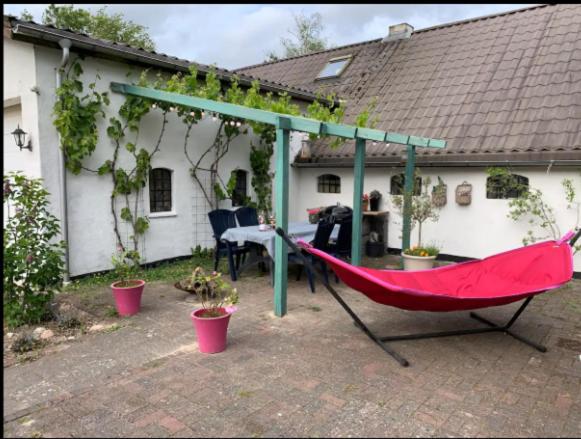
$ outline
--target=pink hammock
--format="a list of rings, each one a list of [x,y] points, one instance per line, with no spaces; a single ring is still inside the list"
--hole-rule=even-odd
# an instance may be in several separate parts
[[[315,256],[325,261],[345,284],[379,303],[413,311],[449,311],[468,310],[508,304],[542,292],[560,287],[572,278],[573,268],[571,246],[565,241],[573,235],[567,235],[559,241],[548,241],[512,250],[479,260],[470,261],[422,271],[382,270],[353,266],[299,240],[299,245]]]
[[[528,304],[534,295],[560,287],[572,279],[573,271],[573,259],[572,246],[581,234],[581,230],[576,234],[571,231],[558,241],[547,241],[504,252],[484,259],[465,262],[428,270],[417,271],[379,270],[354,266],[313,247],[304,241],[297,241],[301,248],[327,263],[341,280],[350,287],[364,294],[375,302],[407,310],[440,312],[468,310],[503,305],[525,299],[525,301],[506,325],[497,325],[473,313],[469,315],[490,327],[455,331],[387,337],[377,337],[368,329],[327,282],[325,286],[364,332],[403,365],[408,366],[408,362],[386,346],[383,342],[479,333],[497,331],[503,331],[545,353],[546,348],[517,335],[509,329]],[[300,255],[300,250],[279,227],[276,232]],[[310,265],[305,257],[303,263]]]

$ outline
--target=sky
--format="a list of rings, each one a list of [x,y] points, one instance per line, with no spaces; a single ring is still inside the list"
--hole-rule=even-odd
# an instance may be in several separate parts
[[[533,4],[162,4],[109,4],[106,10],[111,13],[121,12],[127,19],[147,27],[150,35],[155,43],[157,52],[206,64],[214,64],[223,68],[232,69],[263,62],[270,51],[282,54],[281,37],[290,37],[289,32],[294,22],[292,14],[320,12],[325,29],[322,36],[332,45],[339,46],[385,37],[390,25],[406,22],[413,26],[416,30],[445,23],[526,7]],[[24,9],[28,10],[37,22],[41,22],[42,14],[47,4],[4,4],[4,13],[19,16]],[[84,8],[94,11],[105,5],[99,4],[82,4]]]

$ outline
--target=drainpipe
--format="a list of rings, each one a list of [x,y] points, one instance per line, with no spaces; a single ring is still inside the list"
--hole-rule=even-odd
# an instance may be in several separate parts
[[[69,250],[68,227],[67,191],[66,181],[65,152],[60,148],[61,142],[61,137],[58,133],[58,146],[60,151],[59,158],[59,167],[61,207],[61,226],[62,238],[66,245],[64,252],[64,283],[66,284],[70,282],[69,270]],[[70,54],[71,41],[67,39],[62,39],[58,42],[62,50],[62,57],[60,65],[56,72],[56,86],[57,90],[61,86],[64,69],[69,60]]]

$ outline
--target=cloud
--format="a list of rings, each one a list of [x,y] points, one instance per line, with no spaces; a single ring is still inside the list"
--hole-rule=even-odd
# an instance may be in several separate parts
[[[235,68],[262,62],[269,51],[281,52],[280,39],[288,36],[288,31],[293,25],[293,13],[303,12],[307,14],[320,11],[325,26],[324,37],[335,46],[350,44],[383,37],[387,34],[389,25],[406,22],[418,29],[454,21],[526,7],[522,4],[299,4],[226,4],[208,5],[186,4],[112,4],[107,6],[107,10],[112,13],[120,12],[129,20],[146,26],[159,52],[207,64],[215,63],[223,68]],[[5,4],[5,13],[18,16],[25,9],[32,13],[36,21],[40,22],[43,10],[49,5],[29,4]],[[104,5],[99,4],[90,4],[82,6],[94,12]]]

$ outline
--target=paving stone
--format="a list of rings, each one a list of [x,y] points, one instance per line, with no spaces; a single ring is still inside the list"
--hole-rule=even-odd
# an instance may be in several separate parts
[[[26,364],[5,368],[5,436],[82,437],[433,437],[578,437],[581,432],[581,362],[568,347],[581,329],[578,312],[571,311],[571,303],[581,304],[581,282],[576,280],[571,288],[559,290],[533,304],[515,326],[515,330],[548,345],[548,353],[541,354],[511,338],[498,334],[396,343],[392,346],[411,361],[410,368],[402,368],[363,335],[326,293],[312,295],[302,282],[289,282],[289,314],[280,320],[272,316],[272,293],[267,278],[242,277],[237,285],[243,304],[230,323],[228,348],[222,354],[199,354],[188,316],[191,305],[178,298],[172,286],[160,283],[148,285],[149,303],[144,312],[130,318],[133,324],[114,332],[101,331],[79,337],[71,347]],[[413,313],[378,306],[340,284],[336,288],[374,330],[387,334],[435,331],[467,326],[467,313]],[[484,315],[498,321],[508,319],[517,305],[487,309]],[[110,290],[105,288],[101,293],[110,299]]]

